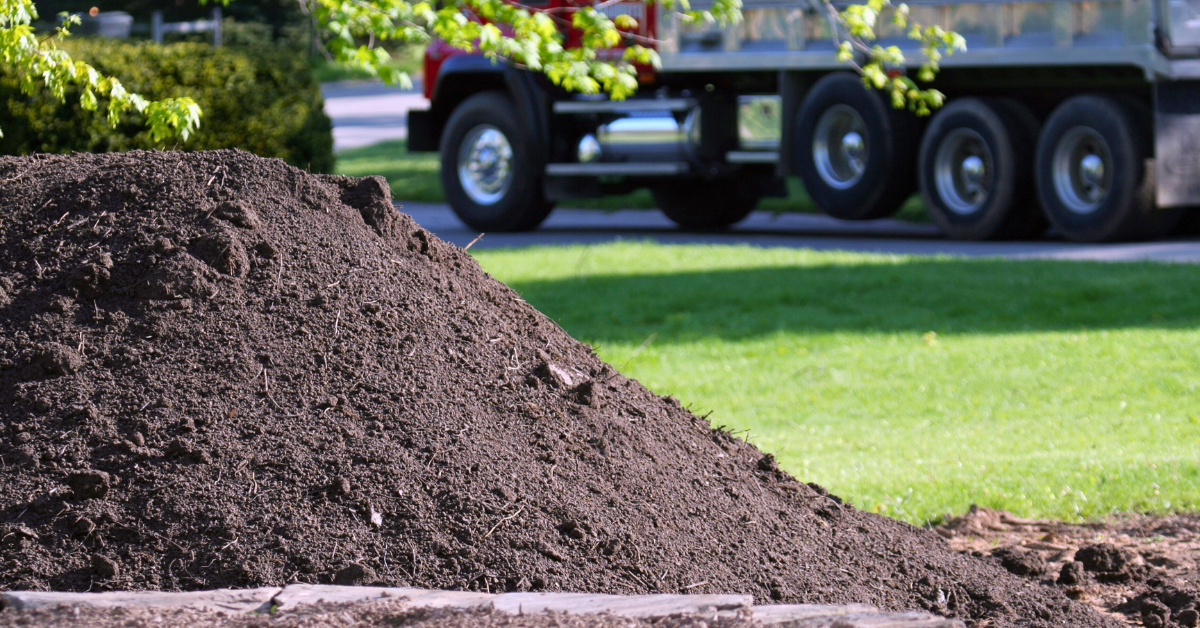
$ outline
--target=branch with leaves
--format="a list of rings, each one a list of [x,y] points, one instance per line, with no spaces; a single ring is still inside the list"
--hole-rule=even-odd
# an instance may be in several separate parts
[[[876,39],[876,28],[885,7],[892,7],[890,0],[868,0],[865,4],[851,5],[840,11],[833,4],[831,0],[822,0],[830,22],[839,60],[847,63],[859,73],[867,86],[887,92],[895,108],[907,108],[919,115],[928,115],[943,104],[944,96],[939,90],[920,87],[916,81],[927,83],[933,81],[943,56],[967,49],[962,35],[934,25],[924,25],[913,18],[906,3],[893,6],[892,23],[906,32],[909,38],[919,41],[924,59],[917,71],[915,81],[904,73],[906,58],[898,46],[883,46],[873,43]]]
[[[65,100],[66,89],[73,86],[81,89],[80,106],[89,112],[98,109],[100,100],[104,98],[108,121],[115,126],[122,113],[132,109],[145,115],[152,139],[158,143],[175,136],[185,140],[198,128],[201,112],[199,107],[191,98],[172,98],[151,102],[136,94],[128,92],[117,79],[104,76],[87,63],[74,60],[55,44],[69,33],[69,28],[80,23],[78,16],[60,15],[60,25],[49,35],[39,39],[31,24],[39,16],[31,0],[0,0],[0,61],[16,69],[22,93],[31,94],[40,89],[46,89],[60,100]]]
[[[365,70],[389,83],[408,84],[408,77],[387,65],[390,55],[379,43],[388,39],[427,44],[433,36],[453,47],[472,52],[480,52],[492,58],[547,75],[556,84],[570,91],[608,94],[614,99],[623,99],[637,91],[636,64],[659,66],[659,58],[652,46],[658,41],[636,33],[640,23],[630,15],[607,16],[603,10],[624,0],[612,0],[536,10],[515,0],[451,0],[439,3],[390,0],[301,0],[305,11],[326,28],[329,38],[322,43],[335,61]],[[725,23],[740,19],[741,0],[716,0],[706,11],[692,11],[685,0],[660,0],[660,4],[683,19]],[[563,32],[572,28],[579,34],[580,46],[568,48],[563,45]],[[653,7],[652,0],[642,6]]]
[[[321,44],[336,62],[363,69],[390,84],[411,85],[409,76],[389,65],[391,57],[382,41],[428,43],[435,37],[451,46],[544,74],[555,84],[574,92],[605,93],[618,101],[637,91],[636,65],[659,66],[654,39],[638,33],[639,22],[630,15],[607,16],[604,10],[624,0],[586,0],[549,10],[537,10],[513,0],[297,0],[322,31]],[[38,15],[31,0],[0,0],[0,60],[16,69],[26,94],[43,87],[62,100],[68,87],[80,87],[82,108],[95,111],[103,99],[109,120],[114,126],[122,113],[133,110],[145,114],[152,139],[158,143],[177,136],[185,141],[198,127],[202,111],[190,98],[171,98],[153,102],[128,91],[115,78],[103,76],[87,63],[75,61],[56,45],[80,19],[62,14],[60,27],[40,40],[31,25]],[[906,61],[899,48],[874,45],[876,22],[891,0],[873,0],[838,11],[829,0],[823,0],[833,27],[840,57],[858,71],[867,85],[890,92],[893,104],[926,115],[944,99],[938,90],[923,89],[902,73],[889,74],[887,70],[902,67]],[[926,59],[917,74],[917,80],[931,81],[942,55],[964,48],[962,37],[937,27],[921,25],[910,17],[906,5],[895,6],[893,21],[921,43]],[[713,0],[705,10],[692,10],[687,0],[640,0],[648,11],[658,4],[669,15],[684,22],[700,21],[724,25],[741,20],[741,0]],[[565,47],[563,34],[570,29],[579,36],[580,46]]]

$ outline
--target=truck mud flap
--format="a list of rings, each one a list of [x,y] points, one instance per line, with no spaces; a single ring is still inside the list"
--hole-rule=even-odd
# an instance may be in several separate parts
[[[1155,143],[1157,202],[1159,207],[1200,206],[1200,81],[1161,82],[1155,86]]]
[[[435,130],[432,117],[432,112],[428,110],[410,110],[407,115],[408,133],[407,147],[409,152],[426,152],[438,150],[439,138]]]

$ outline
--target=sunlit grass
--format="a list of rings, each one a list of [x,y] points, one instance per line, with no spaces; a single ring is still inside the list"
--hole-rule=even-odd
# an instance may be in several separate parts
[[[821,483],[860,507],[919,522],[978,503],[1030,516],[1094,518],[1116,511],[1166,511],[1200,508],[1200,283],[1195,266],[904,257],[719,246],[625,244],[473,251],[485,268],[580,339],[593,344],[603,358],[659,393],[672,395],[778,456],[783,466],[801,479]]]

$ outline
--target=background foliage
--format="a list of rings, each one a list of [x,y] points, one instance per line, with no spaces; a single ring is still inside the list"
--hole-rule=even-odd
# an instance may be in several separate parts
[[[185,43],[161,46],[146,43],[132,44],[88,38],[71,38],[62,44],[72,57],[92,63],[101,73],[118,78],[129,90],[155,100],[171,97],[191,97],[204,111],[204,122],[182,149],[199,150],[238,147],[262,156],[281,158],[294,166],[327,173],[333,169],[331,122],[324,112],[322,97],[304,56],[293,54],[280,47],[222,47]],[[79,88],[69,88],[62,103],[46,90],[29,95],[21,94],[16,75],[10,68],[0,69],[0,127],[6,134],[0,141],[0,153],[10,154],[119,151],[142,148],[149,149],[161,146],[150,137],[143,115],[131,111],[123,114],[114,128],[103,117],[82,112]]]

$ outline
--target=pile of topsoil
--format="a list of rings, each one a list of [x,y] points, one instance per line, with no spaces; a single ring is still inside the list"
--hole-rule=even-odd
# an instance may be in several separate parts
[[[795,481],[760,452],[618,373],[477,266],[465,252],[439,240],[393,209],[384,180],[317,176],[239,151],[0,158],[0,588],[77,590],[247,587],[301,582],[352,583],[481,590],[573,590],[614,593],[743,591],[761,602],[862,602],[893,610],[923,609],[990,626],[1110,626],[1116,623],[1050,589],[1014,576],[990,562],[957,553],[935,534],[851,508],[819,487]]]

